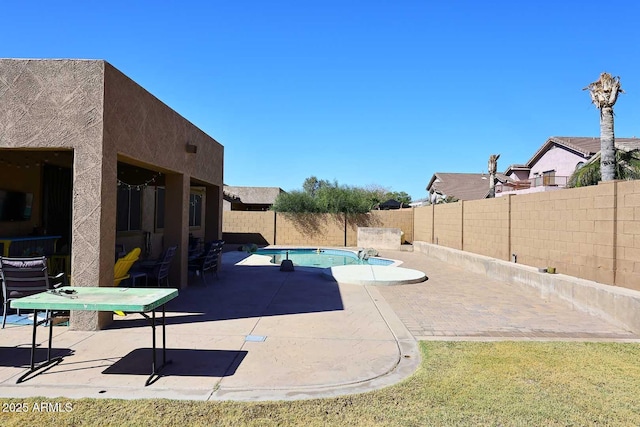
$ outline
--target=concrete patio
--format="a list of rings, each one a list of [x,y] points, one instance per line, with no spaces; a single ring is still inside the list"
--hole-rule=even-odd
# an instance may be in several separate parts
[[[535,291],[486,278],[412,252],[384,251],[381,256],[405,261],[403,266],[425,272],[428,278],[426,282],[396,286],[370,286],[336,283],[312,268],[297,268],[293,273],[281,272],[276,267],[237,265],[247,254],[231,250],[224,253],[219,279],[209,277],[205,287],[197,276],[191,277],[192,285],[167,305],[167,351],[172,363],[165,367],[157,381],[145,388],[144,383],[150,372],[151,347],[150,326],[137,314],[117,319],[109,329],[96,332],[72,331],[62,325],[54,327],[54,354],[66,356],[61,363],[21,384],[15,382],[28,366],[32,327],[11,325],[0,331],[0,397],[44,396],[49,397],[160,398],[206,400],[283,400],[333,396],[367,391],[397,383],[411,374],[420,362],[417,340],[440,339],[602,340],[640,341],[637,335],[602,319],[577,310],[561,302],[543,300]],[[46,329],[40,326],[38,340],[46,348]],[[40,349],[39,360],[45,359],[46,350]]]

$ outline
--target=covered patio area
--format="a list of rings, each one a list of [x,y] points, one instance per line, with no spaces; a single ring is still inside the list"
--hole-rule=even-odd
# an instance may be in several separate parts
[[[114,286],[114,248],[118,242],[130,245],[144,245],[148,256],[154,256],[165,247],[177,245],[179,250],[171,265],[170,282],[186,287],[189,233],[197,234],[207,241],[221,238],[223,146],[108,63],[101,60],[30,60],[0,59],[0,162],[0,189],[11,194],[20,194],[20,219],[16,211],[0,220],[0,236],[9,239],[40,236],[56,236],[55,253],[69,256],[64,266],[74,286]],[[113,321],[110,313],[72,312],[70,328],[81,330],[101,330]],[[194,193],[198,203],[198,224],[195,223]],[[158,227],[158,216],[161,212],[162,227]]]

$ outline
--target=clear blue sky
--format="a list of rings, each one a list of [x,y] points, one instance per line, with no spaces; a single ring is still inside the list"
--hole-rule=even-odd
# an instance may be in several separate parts
[[[375,185],[409,193],[415,200],[426,196],[425,187],[434,172],[486,172],[488,155],[500,152],[498,171],[504,171],[509,164],[526,162],[549,136],[599,136],[599,115],[583,88],[605,71],[620,76],[625,92],[615,105],[617,137],[640,136],[640,3],[636,1],[491,0],[387,1],[374,0],[168,1],[4,1],[0,31],[0,58],[66,58],[105,59],[226,147],[224,181],[227,185],[278,186],[286,190],[300,189],[305,178],[311,175],[349,185]]]

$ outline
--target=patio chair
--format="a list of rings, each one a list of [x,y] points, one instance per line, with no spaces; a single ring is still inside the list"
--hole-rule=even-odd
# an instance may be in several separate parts
[[[49,290],[63,286],[64,272],[54,277],[48,276],[47,261],[46,257],[42,257],[16,258],[0,257],[0,279],[2,279],[3,305],[3,311],[2,328],[5,327],[7,311],[9,307],[10,301]]]
[[[124,257],[127,253],[124,244],[116,244],[115,247],[115,259],[116,261],[120,258]]]
[[[135,248],[128,253],[128,254],[121,258],[117,260],[114,266],[114,286],[119,286],[123,280],[128,279],[130,276],[129,271],[133,265],[138,259],[141,252],[141,248]]]
[[[147,278],[155,282],[158,287],[164,282],[168,288],[169,284],[168,276],[171,262],[177,251],[177,245],[175,245],[166,249],[160,258],[152,263],[143,263],[140,270],[146,272]]]
[[[205,276],[206,271],[212,270],[218,279],[217,273],[219,254],[221,253],[224,241],[215,241],[204,244],[206,249],[204,254],[198,257],[189,260],[188,267],[189,271],[195,271],[196,275],[200,275],[204,284],[207,284]]]

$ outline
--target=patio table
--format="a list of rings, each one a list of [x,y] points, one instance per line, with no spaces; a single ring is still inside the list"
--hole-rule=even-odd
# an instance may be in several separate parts
[[[38,310],[47,312],[62,311],[119,311],[131,313],[138,313],[150,320],[152,331],[152,362],[151,373],[144,386],[149,385],[163,367],[172,361],[166,359],[165,308],[165,304],[179,295],[177,289],[167,288],[130,288],[108,287],[62,287],[11,301],[11,307],[19,309],[32,309],[34,313],[30,369],[18,379],[17,384],[25,381],[30,374],[47,366],[61,362],[63,357],[51,359],[53,321],[49,323],[49,339],[47,360],[38,366],[34,364],[35,356],[37,326],[48,321],[54,315],[48,316],[43,320],[38,320]],[[157,368],[156,359],[156,310],[159,306],[162,310],[162,365]]]

